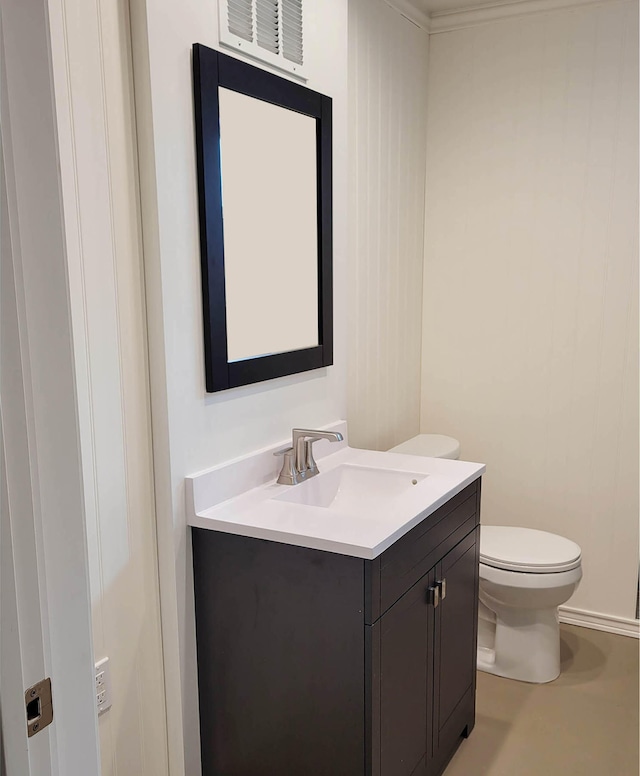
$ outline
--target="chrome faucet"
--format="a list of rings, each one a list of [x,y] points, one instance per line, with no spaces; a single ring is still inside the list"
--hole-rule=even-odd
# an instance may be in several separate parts
[[[338,442],[343,440],[343,436],[338,432],[328,432],[317,430],[302,429],[294,428],[292,432],[292,446],[277,452],[273,455],[282,455],[284,459],[282,469],[277,481],[279,484],[294,485],[311,478],[319,473],[318,468],[313,456],[312,444],[319,439],[325,439],[331,442]]]

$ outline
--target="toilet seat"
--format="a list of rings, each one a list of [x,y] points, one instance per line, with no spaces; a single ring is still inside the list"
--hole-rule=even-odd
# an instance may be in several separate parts
[[[581,551],[579,546],[570,540],[548,532],[519,527],[503,526],[482,526],[480,541],[480,563],[490,567],[512,572],[540,574],[560,573],[577,568],[581,563]]]

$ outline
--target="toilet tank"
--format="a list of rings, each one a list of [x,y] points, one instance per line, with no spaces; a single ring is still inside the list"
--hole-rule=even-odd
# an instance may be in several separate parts
[[[420,434],[390,449],[389,452],[429,457],[453,459],[458,459],[460,454],[460,445],[457,439],[448,436],[435,434]]]

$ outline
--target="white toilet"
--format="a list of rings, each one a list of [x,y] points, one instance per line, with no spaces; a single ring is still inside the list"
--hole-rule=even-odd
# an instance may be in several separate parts
[[[547,532],[526,528],[502,526],[481,526],[480,548],[478,669],[504,677],[535,683],[551,682],[560,675],[560,645],[558,607],[570,598],[582,578],[580,547],[571,540]]]
[[[478,669],[504,677],[534,683],[547,683],[558,677],[560,672],[560,645],[558,607],[567,601],[576,589],[582,577],[580,546],[567,539],[551,533],[525,528],[502,526],[482,526],[480,545],[479,622],[478,645]],[[459,458],[460,446],[456,439],[444,435],[422,434],[392,448],[389,452],[455,459]]]

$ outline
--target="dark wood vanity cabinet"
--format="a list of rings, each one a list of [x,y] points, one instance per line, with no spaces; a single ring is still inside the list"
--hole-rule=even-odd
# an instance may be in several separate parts
[[[380,728],[379,768],[372,767],[371,773],[383,776],[420,776],[440,773],[456,749],[461,736],[467,737],[474,725],[477,622],[477,528],[451,550],[372,626],[374,682],[379,685],[379,701],[373,710]]]
[[[479,547],[480,484],[478,479],[372,561],[332,553],[201,529],[193,529],[193,542],[203,776],[438,776],[474,725]]]

